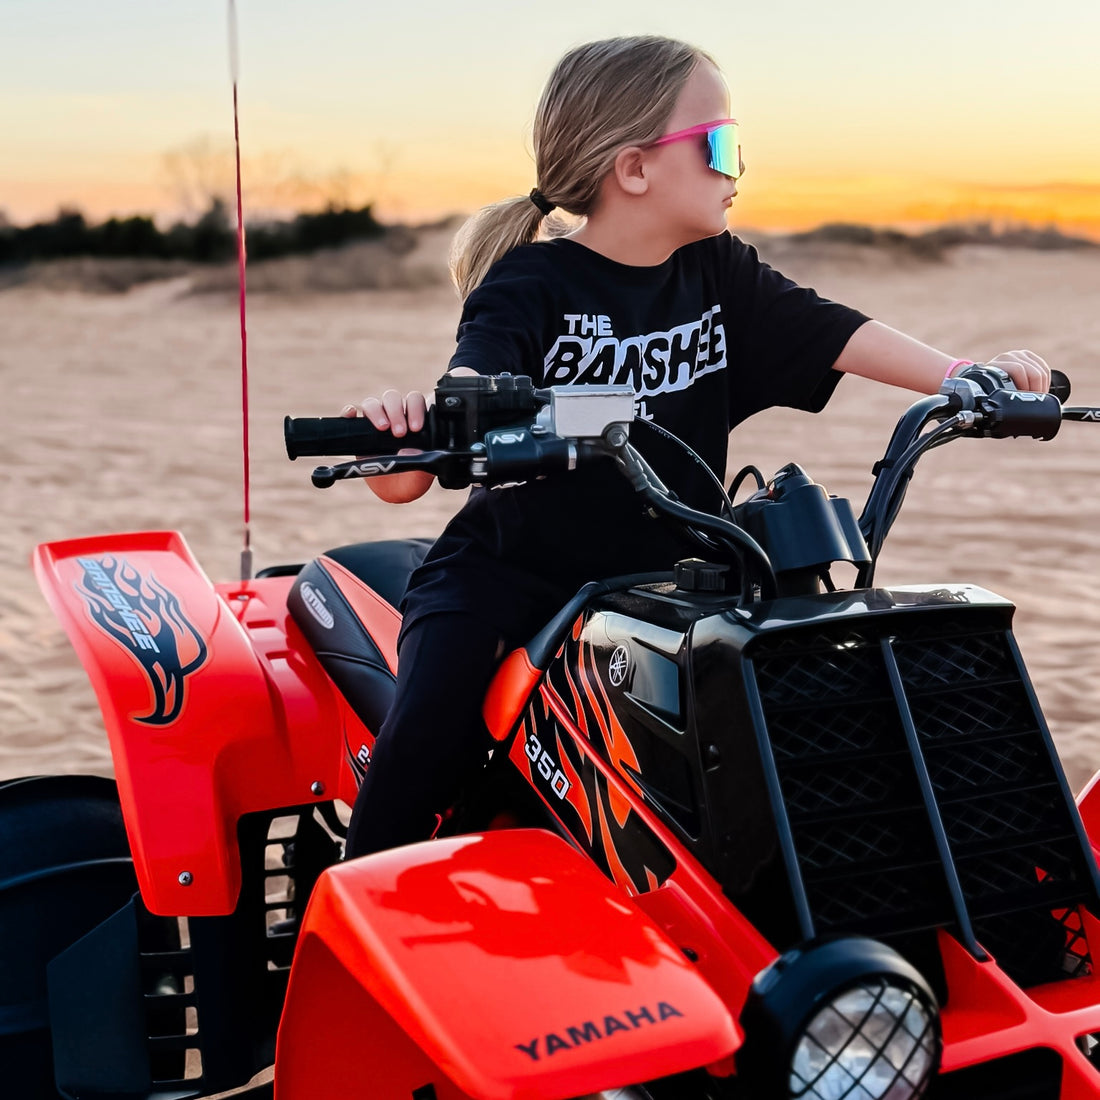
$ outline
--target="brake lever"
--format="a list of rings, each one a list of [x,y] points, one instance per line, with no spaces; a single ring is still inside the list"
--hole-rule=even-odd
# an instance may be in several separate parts
[[[1088,422],[1086,421],[1100,422],[1100,406],[1077,406],[1071,407],[1063,406],[1062,413],[1063,420]]]
[[[312,471],[311,480],[316,488],[328,488],[337,481],[386,475],[414,470],[432,473],[442,481],[447,477],[447,487],[465,487],[454,483],[453,477],[449,477],[464,460],[468,463],[474,456],[469,452],[456,452],[437,450],[405,455],[392,455],[357,459],[339,464],[318,466]]]

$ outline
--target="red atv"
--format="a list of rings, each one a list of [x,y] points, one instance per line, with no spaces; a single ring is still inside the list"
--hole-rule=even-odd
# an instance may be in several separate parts
[[[372,456],[314,471],[316,484],[416,467],[454,488],[561,475],[584,461],[614,461],[655,514],[693,534],[701,554],[665,573],[589,583],[529,644],[506,658],[484,704],[496,750],[432,841],[340,863],[344,822],[393,691],[398,600],[426,545],[416,541],[353,545],[239,583],[210,584],[177,533],[148,532],[46,544],[36,552],[37,577],[93,679],[110,737],[117,778],[37,777],[0,784],[0,1076],[7,1096],[181,1100],[236,1088],[285,1100],[514,1098],[1079,1100],[1100,1095],[1100,987],[1091,954],[1100,948],[1100,882],[1091,837],[1100,839],[1100,790],[1091,785],[1075,807],[1011,631],[1012,604],[970,585],[874,587],[874,566],[921,453],[966,435],[1054,437],[1063,419],[1098,419],[1098,409],[1064,409],[1055,396],[1017,392],[1001,371],[974,367],[907,411],[893,434],[861,517],[791,464],[751,494],[716,517],[678,503],[629,442],[634,396],[623,387],[535,390],[525,378],[443,378],[417,455],[387,455],[394,441],[356,420],[287,421],[289,454]],[[854,587],[838,591],[829,571],[838,562],[856,569]]]

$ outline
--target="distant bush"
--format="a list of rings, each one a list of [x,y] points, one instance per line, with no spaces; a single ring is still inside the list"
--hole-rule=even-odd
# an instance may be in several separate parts
[[[162,232],[150,218],[137,216],[124,219],[112,218],[98,225],[89,225],[79,211],[62,210],[54,220],[21,227],[0,223],[0,264],[87,257],[178,260],[201,263],[218,263],[236,254],[236,231],[224,202],[216,198],[199,220],[192,224],[180,222]],[[287,221],[273,221],[246,227],[246,242],[251,259],[262,259],[308,253],[358,240],[380,237],[386,230],[374,217],[370,205],[355,210],[332,207],[317,213],[303,213]]]
[[[1067,235],[1053,225],[1040,228],[1027,225],[994,226],[991,222],[967,222],[949,224],[916,234],[908,234],[899,230],[878,228],[861,224],[829,223],[809,231],[793,234],[790,239],[798,243],[812,243],[817,242],[894,249],[926,258],[938,258],[945,248],[976,244],[1001,247],[1052,250],[1086,249],[1100,247],[1097,243],[1086,238]]]
[[[1054,225],[1039,227],[1023,224],[996,226],[989,222],[972,222],[947,224],[922,234],[922,239],[947,247],[969,244],[983,244],[1003,247],[1045,250],[1066,250],[1089,249],[1098,247],[1097,242],[1089,239],[1067,234]]]
[[[942,258],[942,242],[930,240],[923,235],[911,236],[899,230],[878,228],[866,225],[845,223],[828,223],[812,230],[792,235],[791,239],[797,243],[807,244],[819,242],[831,244],[843,244],[886,249],[925,260],[938,260]]]
[[[302,213],[290,221],[278,221],[258,224],[247,229],[246,240],[249,258],[259,260],[317,251],[321,249],[337,247],[351,241],[378,238],[385,232],[385,228],[374,218],[370,205],[357,210],[330,207],[320,213]]]

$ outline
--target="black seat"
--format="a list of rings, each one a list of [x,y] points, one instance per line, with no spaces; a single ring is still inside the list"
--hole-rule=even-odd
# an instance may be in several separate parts
[[[400,603],[412,571],[420,564],[432,543],[429,539],[404,539],[355,544],[333,549],[301,568],[288,596],[287,609],[330,677],[367,728],[376,735],[392,702],[395,679],[380,649],[344,595],[326,559],[345,568],[395,609]],[[348,757],[361,781],[369,755],[365,747],[348,745]]]
[[[434,540],[419,538],[349,544],[326,551],[324,555],[338,562],[359,578],[395,608],[399,606],[411,574],[422,562]]]

